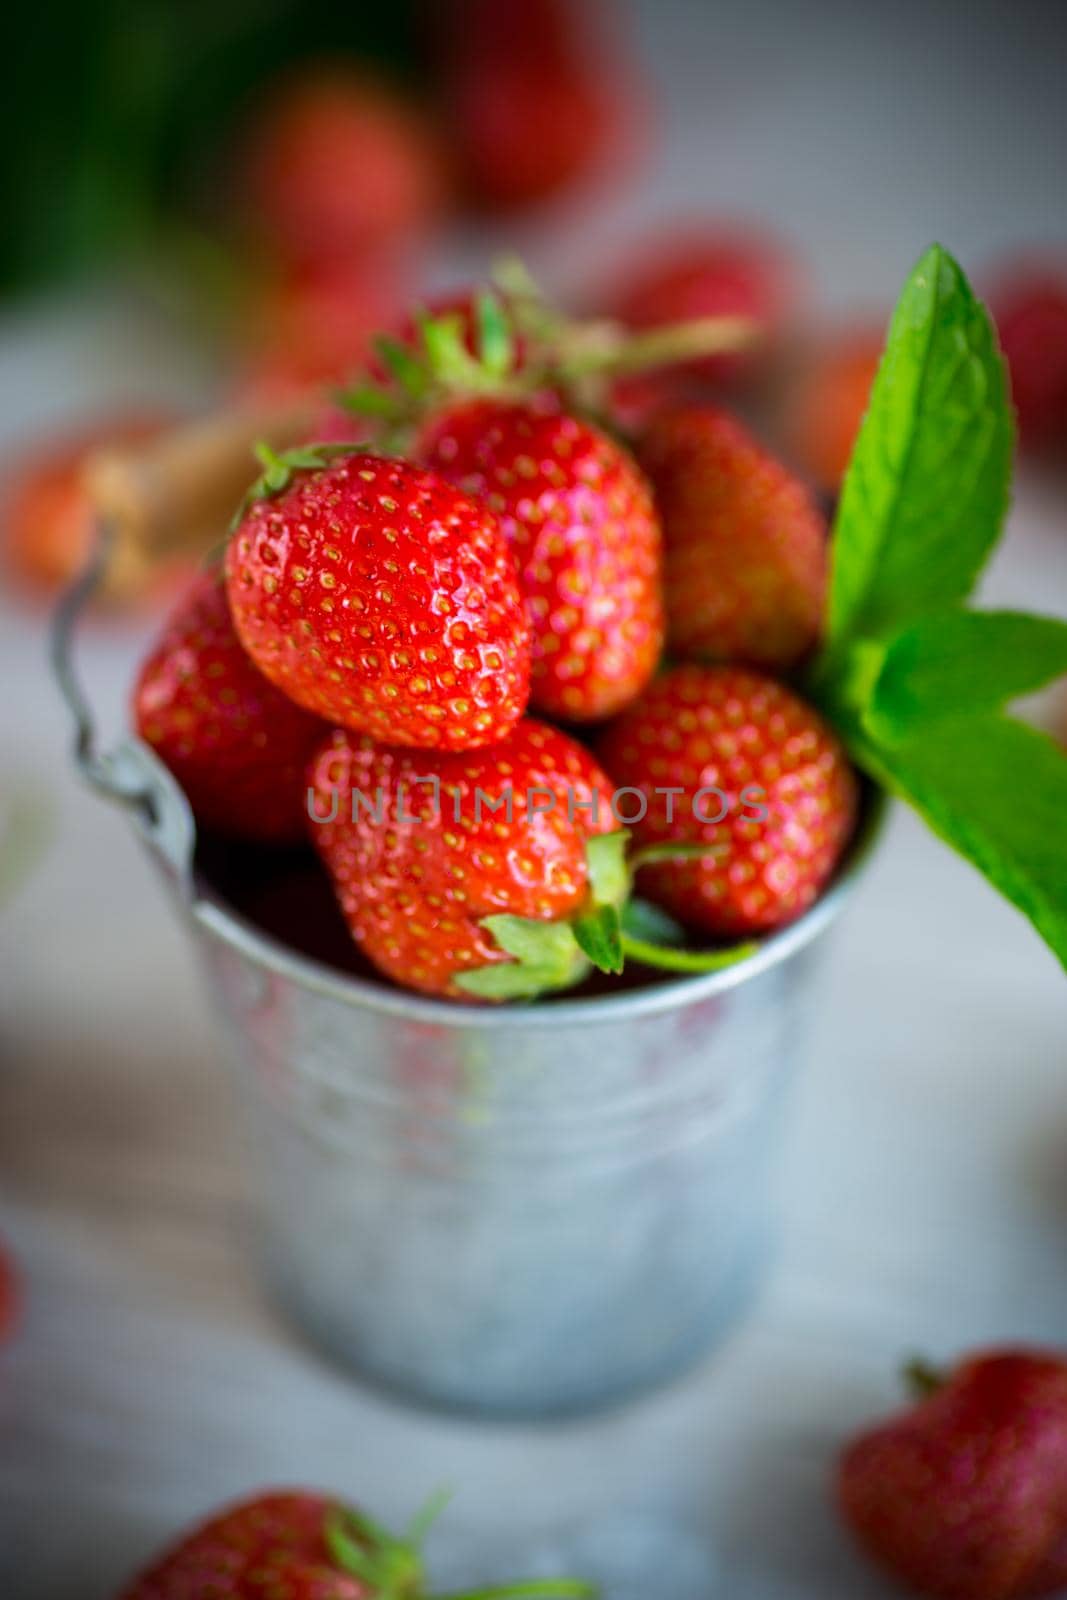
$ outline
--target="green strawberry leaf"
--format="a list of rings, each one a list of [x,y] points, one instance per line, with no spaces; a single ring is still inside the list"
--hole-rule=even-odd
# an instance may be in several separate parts
[[[509,317],[499,298],[490,291],[484,291],[477,296],[475,305],[478,331],[477,348],[483,368],[493,377],[502,378],[512,370],[515,357],[515,344]]]
[[[401,419],[405,413],[406,408],[390,390],[371,383],[362,383],[336,392],[335,399],[342,408],[362,417],[371,417],[394,421]]]
[[[937,723],[983,711],[997,711],[1009,702],[1067,673],[1067,621],[1015,612],[972,612],[957,610],[925,618],[899,633],[888,646],[863,715],[866,731],[877,741],[898,742]]]
[[[572,926],[574,937],[579,947],[598,970],[607,973],[617,974],[623,970],[623,954],[619,913],[614,905],[598,905],[574,920]]]
[[[1063,964],[1067,967],[1067,852],[1063,845],[1067,813],[1067,753],[1042,732],[1017,721],[989,711],[916,729],[906,741],[891,745],[870,742],[856,751],[872,775],[912,803],[936,832],[976,866],[1030,920]]]
[[[244,494],[230,525],[230,532],[234,532],[255,502],[272,498],[283,492],[290,485],[294,473],[300,470],[321,470],[335,460],[361,451],[367,448],[363,443],[355,442],[306,444],[278,453],[261,440],[254,447],[253,454],[264,470]]]
[[[588,973],[588,963],[576,939],[570,923],[566,921],[546,921],[503,913],[482,918],[482,925],[492,936],[498,947],[514,958],[512,962],[493,964],[461,974],[454,979],[457,986],[467,992],[486,999],[532,998],[552,990],[566,988],[580,981]]]
[[[620,907],[625,901],[630,891],[631,873],[627,860],[627,848],[630,836],[624,828],[608,834],[593,836],[586,841],[586,864],[591,896],[594,905]]]
[[[686,936],[683,926],[654,903],[634,895],[623,907],[621,915],[622,932],[636,940],[658,945],[682,946]]]
[[[463,316],[458,313],[449,313],[436,317],[423,313],[416,319],[428,366],[428,374],[435,384],[459,390],[482,387],[483,368],[467,349]]]
[[[428,375],[424,366],[405,344],[387,335],[380,335],[374,341],[376,351],[383,364],[406,391],[414,397],[421,397],[428,387]]]
[[[997,539],[1008,500],[1014,432],[1005,369],[990,319],[954,259],[937,244],[922,257],[910,275],[891,322],[886,348],[844,484],[834,532],[828,630],[831,649],[848,636],[880,636],[928,612],[966,599]]]

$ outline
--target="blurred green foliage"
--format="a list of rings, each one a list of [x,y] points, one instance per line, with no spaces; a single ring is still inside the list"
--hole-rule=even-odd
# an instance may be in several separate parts
[[[116,257],[150,249],[167,217],[211,213],[212,197],[220,201],[234,131],[254,94],[264,83],[297,64],[347,53],[408,79],[419,74],[418,0],[332,3],[328,0],[31,0],[13,10],[5,30],[7,61],[0,110],[3,125],[0,164],[0,291],[7,293],[89,269]]]

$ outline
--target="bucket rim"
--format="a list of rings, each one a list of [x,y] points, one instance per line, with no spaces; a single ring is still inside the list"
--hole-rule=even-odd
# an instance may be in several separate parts
[[[707,974],[666,976],[643,987],[614,994],[489,1005],[432,997],[390,985],[385,981],[344,973],[312,957],[298,953],[236,911],[199,871],[194,871],[195,889],[189,910],[198,926],[258,966],[311,992],[353,1008],[451,1029],[558,1028],[625,1022],[694,1004],[731,990],[779,966],[812,943],[839,916],[882,838],[888,806],[885,792],[872,785],[864,790],[860,821],[848,851],[828,888],[802,917],[762,941],[755,953],[731,966]]]

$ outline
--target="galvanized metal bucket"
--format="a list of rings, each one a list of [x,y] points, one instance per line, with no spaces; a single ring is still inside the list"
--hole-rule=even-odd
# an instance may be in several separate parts
[[[773,1192],[782,1125],[823,935],[846,901],[878,828],[875,804],[834,886],[807,915],[736,968],[611,995],[496,1008],[434,1001],[333,970],[285,947],[239,914],[195,861],[195,828],[185,798],[145,745],[129,739],[105,757],[95,749],[92,719],[70,669],[71,630],[91,573],[59,617],[53,661],[78,727],[77,763],[95,789],[126,806],[195,940],[245,1086],[262,1178],[265,1259],[272,1285],[301,1327],[355,1372],[415,1400],[483,1415],[540,1416],[567,1414],[619,1401],[693,1363],[732,1325],[763,1272],[773,1236]]]

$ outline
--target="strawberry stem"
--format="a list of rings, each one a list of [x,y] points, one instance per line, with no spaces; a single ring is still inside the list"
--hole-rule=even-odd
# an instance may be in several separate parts
[[[635,873],[644,867],[682,860],[693,860],[719,856],[727,852],[728,848],[725,843],[683,842],[666,841],[640,848],[629,857],[630,870]]]
[[[591,376],[622,377],[709,356],[741,350],[755,343],[760,335],[760,325],[752,319],[739,316],[703,317],[635,333],[615,324],[605,324],[598,339],[595,326],[586,344],[577,330],[573,337],[573,351],[567,351],[565,340],[559,366],[565,380]]]
[[[921,1358],[916,1358],[907,1363],[904,1369],[904,1378],[909,1389],[916,1398],[928,1398],[937,1393],[945,1384],[946,1376],[944,1372]]]
[[[661,970],[687,974],[702,974],[723,970],[746,959],[760,948],[756,943],[750,942],[715,951],[691,951],[655,944],[622,932],[621,943],[624,956],[646,966]]]
[[[595,1600],[600,1592],[596,1586],[582,1580],[564,1578],[532,1580],[451,1595],[430,1597],[430,1600]]]

